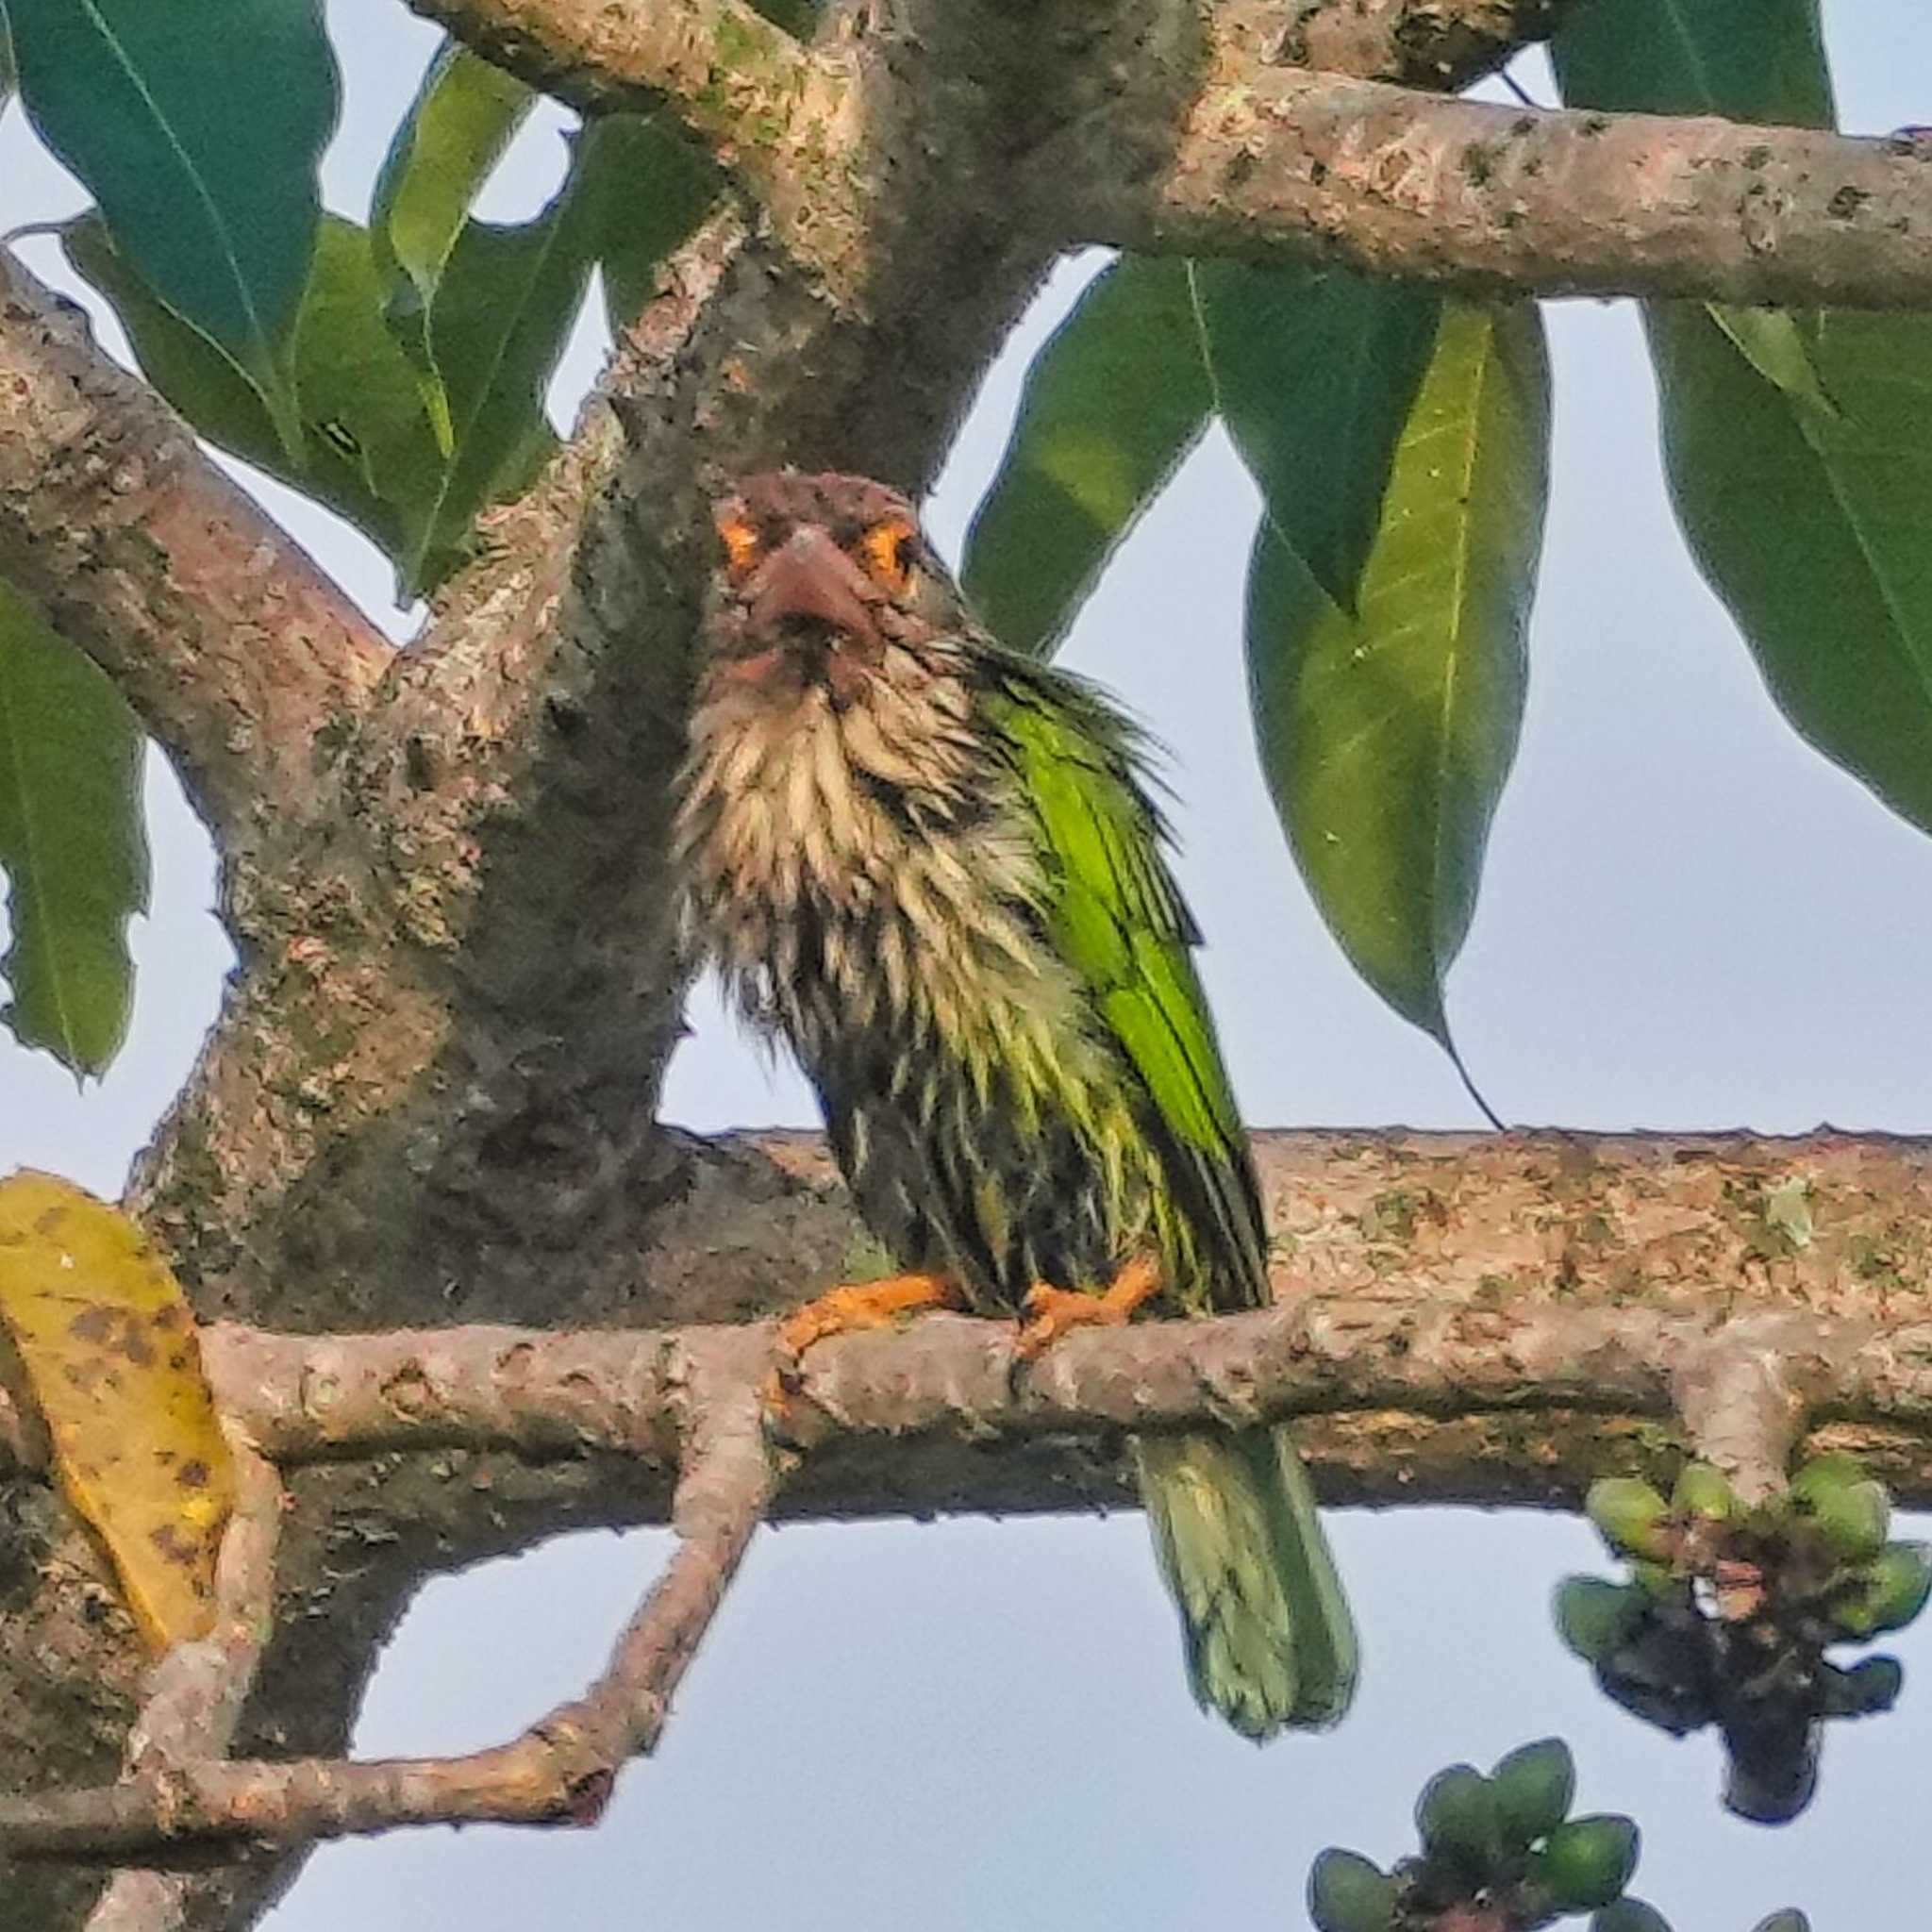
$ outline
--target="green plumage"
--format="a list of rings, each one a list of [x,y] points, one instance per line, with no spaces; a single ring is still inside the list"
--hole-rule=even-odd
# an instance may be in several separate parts
[[[1058,883],[1049,931],[1121,1047],[1160,1125],[1159,1188],[1171,1191],[1167,1258],[1175,1271],[1173,1298],[1191,1313],[1266,1304],[1265,1228],[1247,1144],[1191,953],[1199,938],[1162,858],[1160,823],[1136,775],[1133,738],[1116,713],[1070,679],[1025,677],[1018,701],[989,707],[989,716],[1008,735]],[[1139,1479],[1163,1573],[1181,1613],[1190,1675],[1197,1698],[1247,1736],[1263,1739],[1284,1724],[1321,1725],[1340,1719],[1353,1696],[1358,1652],[1351,1615],[1291,1431],[1281,1428],[1143,1439],[1135,1444]]]
[[[745,489],[774,557],[801,525],[812,531],[814,570],[847,573],[872,601],[852,621],[878,631],[824,634],[814,613],[841,606],[815,580],[776,599],[757,575],[720,587],[711,660],[695,711],[679,831],[694,926],[755,1022],[789,1041],[824,1099],[831,1143],[869,1224],[903,1267],[943,1274],[981,1311],[1015,1315],[1034,1284],[1099,1291],[1136,1256],[1158,1257],[1165,1285],[1158,1306],[1177,1314],[1252,1307],[1267,1301],[1264,1229],[1255,1175],[1191,955],[1198,937],[1170,873],[1135,731],[1092,687],[1008,653],[974,628],[943,577],[882,603],[856,575],[883,491],[850,479],[782,476]],[[1266,1429],[1148,1439],[1137,1445],[1141,1482],[1161,1564],[1181,1611],[1194,1692],[1247,1736],[1334,1721],[1348,1705],[1356,1674],[1355,1631],[1290,1434]]]

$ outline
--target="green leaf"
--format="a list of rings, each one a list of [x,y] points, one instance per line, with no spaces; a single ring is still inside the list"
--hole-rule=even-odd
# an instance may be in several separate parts
[[[11,986],[11,1004],[0,1013],[23,1045],[49,1050],[78,1075],[103,1073],[123,1041],[131,1007],[132,967],[125,941],[126,920],[147,904],[148,860],[138,787],[142,738],[125,702],[89,660],[55,634],[30,603],[0,581],[0,866],[10,885],[11,945],[0,964]]]
[[[1432,291],[1336,269],[1257,266],[1219,261],[1191,263],[1190,274],[1216,404],[1239,453],[1261,491],[1268,519],[1332,601],[1346,610],[1356,609],[1362,573],[1380,526],[1395,452],[1436,342],[1442,298]]]
[[[1716,114],[1736,120],[1822,127],[1833,125],[1834,107],[1816,0],[1585,0],[1567,10],[1549,46],[1563,99],[1571,106],[1678,115]]]
[[[1741,628],[1774,697],[1799,733],[1914,824],[1932,830],[1932,558],[1924,537],[1932,520],[1932,321],[1923,316],[1754,312],[1657,303],[1645,311],[1659,383],[1666,463],[1677,513],[1699,565]],[[1553,48],[1565,96],[1574,103],[1679,112],[1715,111],[1744,119],[1829,126],[1833,101],[1814,0],[1595,0],[1568,19]]]
[[[91,189],[121,250],[164,304],[221,348],[262,395],[272,421],[292,452],[300,441],[285,352],[315,246],[321,214],[316,165],[336,122],[337,73],[316,0],[8,0],[23,103],[41,139]]]
[[[608,322],[614,336],[622,336],[654,295],[659,266],[694,228],[722,191],[724,175],[706,154],[682,137],[668,119],[640,115],[611,115],[599,119],[586,135],[591,150],[585,165],[598,169],[605,214],[598,251]]]
[[[1208,426],[1213,401],[1202,354],[1187,262],[1124,256],[1095,278],[1027,371],[1015,429],[966,539],[960,582],[976,612],[1008,647],[1047,655],[1062,638],[1107,561]]]
[[[1814,408],[1826,419],[1836,419],[1841,412],[1825,389],[1815,356],[1815,320],[1780,309],[1756,308],[1713,303],[1707,305],[1707,313],[1757,372],[1796,403]]]
[[[1547,490],[1548,373],[1540,316],[1534,308],[1447,302],[1429,367],[1399,440],[1380,526],[1361,577],[1358,612],[1341,608],[1266,521],[1258,535],[1249,582],[1246,632],[1250,684],[1264,772],[1295,855],[1324,919],[1357,969],[1389,1004],[1452,1051],[1442,985],[1472,918],[1490,824],[1514,753],[1525,690],[1525,640]]]
[[[381,320],[379,289],[365,231],[352,222],[326,217],[295,334],[291,363],[306,431],[292,458],[256,391],[208,341],[159,303],[117,251],[97,218],[83,218],[62,230],[63,246],[74,267],[110,302],[129,335],[142,371],[202,436],[334,509],[396,559],[416,549],[444,472],[414,373]]]
[[[423,383],[426,408],[442,454],[449,455],[454,441],[446,391],[430,355],[428,312],[448,259],[478,192],[536,101],[528,86],[454,42],[446,41],[434,58],[378,173],[372,204],[370,243],[381,291],[383,315]]]
[[[417,593],[431,588],[462,559],[474,517],[482,508],[525,487],[555,443],[543,412],[544,391],[582,301],[606,214],[606,171],[587,166],[591,144],[579,139],[566,184],[541,216],[516,226],[469,222],[449,256],[429,318],[430,354],[447,390],[452,438],[451,458],[423,519],[414,547],[401,559],[405,588]]]
[[[1839,411],[1834,417],[1764,377],[1698,305],[1654,305],[1646,318],[1659,379],[1666,467],[1674,505],[1697,562],[1740,626],[1774,699],[1800,734],[1921,828],[1932,830],[1932,318],[1834,312],[1804,323],[1815,363]]]

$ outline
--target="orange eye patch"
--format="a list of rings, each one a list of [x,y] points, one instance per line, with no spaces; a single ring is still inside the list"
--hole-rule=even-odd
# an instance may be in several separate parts
[[[761,544],[758,533],[753,525],[741,514],[725,513],[718,519],[718,530],[725,548],[730,570],[736,575],[743,575],[757,563]]]
[[[869,527],[860,539],[863,560],[872,576],[896,593],[903,593],[910,585],[917,554],[917,531],[908,519],[894,516],[886,518]]]

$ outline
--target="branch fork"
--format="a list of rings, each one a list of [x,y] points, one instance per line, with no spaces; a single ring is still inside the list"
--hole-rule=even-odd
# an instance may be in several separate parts
[[[711,1622],[769,1503],[776,1476],[758,1394],[774,1361],[768,1328],[699,1330],[679,1343],[666,1382],[679,1419],[680,1468],[671,1517],[679,1545],[618,1640],[607,1670],[576,1699],[556,1707],[502,1746],[457,1757],[375,1760],[222,1761],[270,1623],[268,1576],[280,1487],[258,1456],[245,1463],[244,1499],[225,1540],[219,1580],[224,1607],[214,1636],[164,1657],[130,1742],[127,1775],[111,1787],[0,1802],[0,1838],[15,1855],[128,1860],[161,1867],[221,1844],[306,1843],[405,1825],[480,1823],[590,1825],[600,1816],[624,1763],[656,1748],[675,1689]],[[168,1871],[123,1873],[99,1906],[88,1932],[173,1932],[181,1880]]]
[[[17,1855],[129,1861],[163,1867],[216,1844],[297,1844],[419,1824],[590,1824],[600,1815],[623,1765],[656,1747],[672,1700],[784,1473],[761,1400],[778,1357],[776,1327],[764,1324],[560,1335],[486,1328],[396,1336],[275,1337],[227,1327],[208,1331],[206,1356],[224,1407],[292,1460],[345,1457],[410,1445],[531,1441],[517,1410],[547,1402],[560,1372],[579,1383],[578,1441],[659,1460],[669,1433],[678,1471],[671,1515],[678,1545],[591,1686],[500,1747],[458,1757],[374,1761],[223,1761],[267,1624],[267,1574],[280,1490],[270,1465],[249,1450],[243,1501],[223,1551],[217,1633],[162,1660],[129,1751],[127,1776],[107,1788],[0,1800],[0,1841]],[[1433,1308],[1316,1295],[1273,1310],[1072,1335],[1018,1377],[1008,1324],[930,1314],[903,1331],[833,1338],[804,1360],[789,1418],[802,1455],[847,1434],[1024,1436],[1263,1422],[1308,1412],[1400,1408],[1446,1418],[1507,1405],[1528,1364],[1543,1397],[1608,1412],[1678,1418],[1695,1453],[1725,1469],[1747,1500],[1776,1489],[1806,1421],[1801,1387],[1828,1370],[1837,1403],[1922,1424],[1932,1412],[1932,1363],[1907,1374],[1917,1329],[1865,1334],[1797,1311],[1740,1317],[1712,1329],[1700,1318],[1636,1307]],[[124,1874],[104,1902],[168,1900],[167,1884]],[[108,1918],[92,1932],[172,1932],[170,1921]],[[395,1404],[395,1390],[435,1381],[437,1401]],[[325,1386],[326,1429],[302,1402]],[[558,1453],[554,1432],[535,1453]]]

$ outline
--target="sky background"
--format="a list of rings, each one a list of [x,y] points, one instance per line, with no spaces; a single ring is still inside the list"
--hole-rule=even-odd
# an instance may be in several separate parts
[[[1890,1720],[1833,1728],[1821,1799],[1798,1824],[1769,1833],[1719,1813],[1715,1746],[1669,1740],[1607,1707],[1549,1630],[1548,1589],[1566,1571],[1606,1567],[1581,1522],[1527,1512],[1337,1511],[1332,1531],[1365,1631],[1363,1695],[1338,1733],[1253,1749],[1197,1714],[1186,1695],[1173,1622],[1138,1518],[795,1527],[763,1535],[690,1678],[658,1758],[632,1771],[597,1833],[436,1832],[324,1850],[269,1922],[273,1932],[527,1932],[548,1927],[904,1932],[1305,1924],[1301,1892],[1312,1853],[1339,1841],[1385,1861],[1412,1847],[1412,1797],[1434,1769],[1557,1731],[1576,1749],[1583,1807],[1632,1810],[1646,1832],[1638,1886],[1684,1932],[1744,1932],[1776,1905],[1804,1905],[1820,1932],[1922,1916],[1921,1852],[1911,1840],[1932,1715],[1932,1633],[1907,1632],[1907,1695]],[[1473,1074],[1506,1119],[1582,1128],[1932,1129],[1932,847],[1790,733],[1675,534],[1656,456],[1655,394],[1629,305],[1565,304],[1550,309],[1557,384],[1554,486],[1523,746],[1497,820],[1474,932],[1451,980],[1450,1013]],[[1173,753],[1183,882],[1210,941],[1203,963],[1247,1119],[1261,1124],[1473,1126],[1476,1117],[1443,1058],[1357,982],[1307,901],[1260,785],[1244,708],[1239,618],[1256,496],[1218,435],[1199,450],[1108,571],[1065,654],[1148,718]],[[496,1741],[587,1680],[667,1547],[664,1532],[582,1535],[427,1587],[388,1652],[357,1734],[362,1753],[455,1751]],[[0,1042],[0,1170],[33,1163],[112,1194],[198,1050],[230,958],[211,913],[212,854],[161,760],[149,758],[155,902],[133,934],[141,970],[131,1041],[106,1079],[84,1092],[54,1063]],[[361,219],[375,167],[438,38],[401,8],[334,0],[346,113],[324,176],[330,207]],[[1932,18],[1922,0],[1824,0],[1843,125],[1859,132],[1932,120]],[[808,1090],[744,1044],[704,990],[667,1083],[666,1117],[699,1127],[816,1122]],[[1104,257],[1065,263],[986,384],[928,511],[950,557],[998,458],[1027,358]],[[376,553],[327,515],[237,464],[246,482],[394,636],[412,633]],[[58,220],[85,198],[33,144],[16,104],[0,116],[0,224]],[[491,218],[530,214],[561,177],[564,115],[538,114],[485,195]],[[566,426],[605,347],[593,301],[551,393]],[[44,238],[21,244],[39,272],[81,294]],[[1554,97],[1539,58],[1516,70],[1538,99]]]

